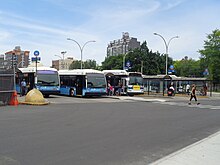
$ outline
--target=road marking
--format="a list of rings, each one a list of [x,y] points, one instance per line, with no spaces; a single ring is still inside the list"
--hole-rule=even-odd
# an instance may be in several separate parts
[[[127,100],[111,99],[84,99],[76,100],[72,99],[74,100],[67,100],[63,101],[63,99],[61,103],[61,101],[50,101],[51,104],[69,104],[84,103],[107,103],[122,102],[135,102],[131,100]]]
[[[220,110],[220,106],[208,105],[198,104],[200,105],[194,104],[188,105],[188,103],[182,102],[153,102],[155,103],[159,103],[165,105],[171,105],[180,106],[184,106],[192,108],[196,108],[207,109]]]

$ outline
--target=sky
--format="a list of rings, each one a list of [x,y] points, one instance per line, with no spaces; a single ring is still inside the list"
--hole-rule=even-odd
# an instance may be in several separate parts
[[[149,49],[155,52],[165,53],[165,43],[162,38],[152,33],[158,33],[164,38],[167,43],[173,36],[180,36],[171,41],[168,48],[169,57],[175,60],[179,60],[186,56],[195,59],[199,59],[200,55],[198,50],[203,48],[207,35],[212,33],[213,30],[220,28],[220,23],[219,19],[220,13],[220,0],[91,0],[12,0],[0,0],[0,55],[8,51],[13,50],[16,46],[20,46],[22,50],[26,50],[30,51],[30,58],[34,56],[34,50],[39,50],[42,63],[46,66],[52,66],[52,60],[59,60],[62,51],[66,51],[65,57],[72,57],[77,60],[81,60],[80,48],[76,43],[66,39],[70,38],[78,42],[81,47],[88,41],[97,41],[86,44],[82,52],[82,57],[83,61],[89,59],[96,60],[99,65],[105,60],[107,47],[108,43],[113,40],[122,39],[122,32],[128,32],[130,36],[136,38],[142,43],[146,41]]]

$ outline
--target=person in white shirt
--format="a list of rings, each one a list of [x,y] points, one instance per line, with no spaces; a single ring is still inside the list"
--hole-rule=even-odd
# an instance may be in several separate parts
[[[186,92],[189,96],[190,90],[190,85],[188,83],[186,86]]]

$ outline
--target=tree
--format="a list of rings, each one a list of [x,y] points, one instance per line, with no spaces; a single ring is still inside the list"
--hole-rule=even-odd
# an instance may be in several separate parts
[[[129,70],[132,71],[136,71],[143,72],[143,74],[148,75],[165,74],[165,55],[162,55],[158,52],[152,52],[152,50],[149,50],[146,40],[141,45],[141,47],[136,49],[126,57],[130,60],[131,60],[132,66],[133,67]],[[168,63],[169,65],[172,64],[172,58],[168,58]]]
[[[130,61],[131,67],[127,71],[140,72],[142,71],[142,73],[148,75],[165,74],[165,55],[162,55],[158,52],[152,52],[152,50],[149,50],[146,40],[141,44],[140,48],[137,48],[131,51],[131,49],[126,55],[126,56],[123,54],[116,56],[112,56],[105,58],[105,60],[106,61],[102,62],[102,69],[104,70],[117,69],[123,69],[123,60],[125,56],[125,62]],[[172,58],[168,58],[168,64],[171,65],[173,61]]]
[[[122,55],[114,56],[112,56],[106,57],[104,61],[102,63],[102,70],[106,70],[119,69],[123,69],[123,59],[124,55],[120,54]]]
[[[98,67],[95,60],[85,60],[87,61],[83,62],[83,69],[96,69]],[[69,68],[70,69],[80,69],[81,67],[81,61],[80,60],[77,60],[73,61]]]
[[[86,69],[96,69],[97,67],[96,61],[94,60],[86,60],[84,63],[83,68]]]
[[[200,67],[200,60],[197,60],[197,61],[190,58],[189,60],[187,56],[184,56],[186,57],[181,60],[178,60],[174,62],[175,73],[177,76],[192,77],[201,77],[202,75],[202,69]]]
[[[219,29],[215,29],[217,30],[212,31],[212,34],[208,34],[207,36],[207,40],[204,41],[204,49],[199,50],[199,52],[201,55],[201,61],[202,61],[201,65],[205,66],[209,71],[209,78],[214,81],[213,82],[214,84],[219,83],[220,83],[220,31]]]
[[[81,61],[80,60],[76,60],[72,62],[69,68],[70,69],[80,69],[81,67]]]

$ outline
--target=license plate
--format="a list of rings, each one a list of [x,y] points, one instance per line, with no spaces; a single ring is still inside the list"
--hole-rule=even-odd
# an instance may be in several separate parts
[[[134,85],[133,88],[133,90],[140,90],[140,86],[138,85]]]

